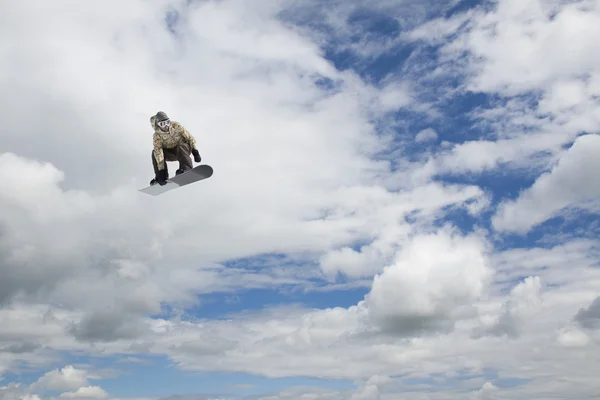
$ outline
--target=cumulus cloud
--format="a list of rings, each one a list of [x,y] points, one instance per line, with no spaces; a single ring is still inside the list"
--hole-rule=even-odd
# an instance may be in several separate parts
[[[503,304],[501,312],[496,319],[492,321],[486,326],[476,331],[476,336],[484,334],[495,335],[500,336],[505,335],[510,338],[515,338],[521,335],[526,325],[534,318],[542,303],[540,293],[542,288],[540,277],[528,277],[512,289],[508,300]]]
[[[144,332],[146,327],[136,314],[130,315],[119,310],[114,311],[96,311],[87,315],[80,321],[72,325],[69,329],[69,333],[79,340],[98,341],[112,341],[120,339],[133,339],[138,337]]]
[[[392,381],[391,377],[385,376],[380,376],[376,375],[371,377],[365,382],[364,386],[351,395],[350,400],[377,400],[381,399],[382,395],[382,390],[379,388]]]
[[[440,210],[451,207],[467,210],[476,214],[479,206],[486,202],[486,194],[475,186],[459,186],[430,183],[419,186],[405,192],[392,193],[382,188],[365,190],[343,190],[339,192],[340,200],[348,199],[347,205],[341,202],[330,216],[331,220],[351,221],[358,231],[357,240],[361,240],[363,244],[356,246],[345,245],[325,252],[320,258],[320,267],[327,277],[331,278],[339,274],[355,279],[365,277],[371,278],[382,271],[384,267],[393,261],[399,246],[410,241],[412,236],[422,229],[429,230],[440,215]],[[412,224],[406,220],[411,217],[418,221]],[[371,207],[377,205],[376,210]]]
[[[499,388],[490,382],[486,382],[481,388],[481,389],[475,392],[471,398],[475,400],[494,400],[499,398],[497,394]]]
[[[37,395],[32,396],[24,393],[24,390],[21,384],[15,383],[11,383],[5,386],[0,386],[0,400],[14,400],[16,399],[21,400],[40,400]]]
[[[37,340],[55,349],[87,348],[87,342],[111,343],[143,337],[150,331],[142,318],[151,313],[159,313],[164,302],[174,306],[196,304],[198,293],[282,284],[304,284],[303,272],[264,269],[252,272],[227,270],[217,263],[228,259],[280,251],[322,251],[352,238],[343,222],[318,221],[322,210],[338,206],[337,188],[346,185],[361,191],[362,185],[386,167],[369,159],[370,151],[379,147],[355,93],[378,94],[349,73],[340,74],[320,56],[316,45],[274,18],[280,8],[274,3],[248,8],[245,2],[182,4],[164,1],[150,5],[134,1],[115,16],[110,3],[82,7],[79,3],[65,0],[58,6],[68,11],[46,19],[55,7],[26,8],[21,2],[6,9],[7,24],[1,26],[2,37],[20,38],[20,46],[3,46],[1,85],[19,96],[0,99],[12,122],[2,126],[2,177],[6,183],[0,195],[0,302],[15,304],[5,312],[21,323],[2,330],[2,348],[12,349],[2,366],[8,369],[15,361],[43,362],[46,357],[15,351]],[[148,200],[135,191],[151,178],[151,133],[147,117],[161,108],[185,125],[197,138],[204,161],[215,166],[215,179],[174,196]],[[55,320],[41,324],[32,304],[62,304]],[[401,87],[389,86],[383,99],[388,110],[405,103]],[[341,81],[340,91],[328,92],[314,83],[324,76]],[[170,9],[179,15],[174,35],[163,22],[164,12]],[[17,334],[30,342],[18,342]]]
[[[83,386],[88,385],[87,372],[69,365],[61,369],[56,369],[46,373],[41,377],[32,385],[32,389],[37,390],[62,391],[77,390]]]
[[[593,175],[598,136],[590,134],[600,123],[595,100],[600,91],[596,45],[589,35],[599,29],[597,4],[510,0],[421,24],[431,13],[427,3],[385,0],[333,2],[268,1],[250,5],[240,0],[209,2],[143,1],[91,3],[61,0],[50,5],[13,2],[3,10],[0,38],[0,105],[7,117],[0,126],[0,299],[0,374],[33,368],[41,377],[30,387],[10,383],[0,389],[0,399],[41,400],[50,389],[63,399],[111,398],[92,372],[70,366],[52,370],[58,359],[73,352],[118,357],[165,356],[182,370],[246,373],[276,378],[301,376],[352,380],[356,389],[291,388],[261,396],[266,399],[514,399],[556,396],[583,398],[597,392],[598,310],[598,240],[569,240],[556,245],[546,242],[520,248],[497,242],[490,230],[524,232],[573,206],[596,212],[598,194]],[[204,161],[216,169],[212,179],[153,199],[136,192],[152,178],[149,116],[161,108],[195,134]],[[192,318],[185,311],[203,306],[202,295],[258,288],[276,290],[282,287],[302,290],[365,287],[368,295],[350,306],[312,307],[300,304],[233,313],[222,319]],[[435,107],[465,91],[489,95],[490,102],[462,115],[486,133],[468,140],[444,130],[444,110]],[[495,196],[477,174],[501,167],[526,174],[535,184],[496,209]],[[360,69],[409,43],[427,43],[402,61],[402,74],[389,73],[378,82]],[[330,46],[359,59],[359,68],[340,68],[325,58]],[[395,145],[398,123],[406,128],[407,144],[428,150],[417,158]],[[378,36],[368,18],[387,24],[389,32]],[[439,17],[464,4],[454,0],[435,12]],[[439,63],[430,70],[421,57],[430,52]],[[430,85],[445,77],[461,78],[441,87]],[[508,389],[494,378],[519,379]],[[443,97],[423,103],[438,88]],[[419,117],[404,117],[416,109]]]
[[[452,328],[454,319],[459,315],[462,308],[467,307],[484,293],[485,287],[491,276],[491,270],[486,259],[486,244],[477,236],[463,238],[446,232],[431,235],[415,237],[398,253],[393,265],[385,268],[382,274],[375,277],[372,288],[365,300],[371,319],[385,331],[400,335],[413,335],[431,330],[445,332]]]
[[[112,396],[99,386],[93,386],[89,384],[89,379],[99,379],[99,375],[86,370],[67,365],[67,366],[49,371],[42,375],[39,379],[28,386],[12,383],[5,386],[0,386],[0,399],[5,400],[51,400],[62,399],[85,400],[97,399],[108,400],[116,400],[118,399]],[[118,400],[149,400],[140,398],[119,397]],[[47,392],[54,392],[59,394],[56,396],[50,396]]]
[[[101,388],[96,386],[89,386],[85,387],[81,387],[77,390],[73,392],[66,392],[61,394],[58,398],[65,399],[73,399],[77,400],[90,399],[105,399],[109,397],[107,393]]]
[[[568,327],[560,330],[557,335],[557,341],[563,346],[569,348],[576,348],[585,347],[590,341],[590,337],[584,332],[576,327]]]
[[[590,307],[580,309],[575,316],[574,319],[582,326],[589,329],[596,329],[600,328],[600,295],[588,306]]]

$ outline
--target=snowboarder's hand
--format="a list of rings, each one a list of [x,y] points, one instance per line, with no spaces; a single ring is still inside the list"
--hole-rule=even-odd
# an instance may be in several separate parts
[[[157,183],[158,183],[162,186],[166,184],[167,174],[167,170],[165,169],[161,169],[163,170],[159,170],[159,171],[156,178]]]
[[[192,152],[194,159],[196,163],[200,163],[201,162],[201,158],[198,150],[197,149],[193,149]]]

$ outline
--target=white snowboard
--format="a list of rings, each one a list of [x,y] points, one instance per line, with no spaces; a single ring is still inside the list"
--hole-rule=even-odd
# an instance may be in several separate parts
[[[183,174],[177,175],[167,180],[166,184],[162,186],[157,183],[139,190],[141,192],[154,196],[156,196],[174,189],[209,178],[213,175],[213,168],[209,165],[199,165],[192,169],[187,171]]]

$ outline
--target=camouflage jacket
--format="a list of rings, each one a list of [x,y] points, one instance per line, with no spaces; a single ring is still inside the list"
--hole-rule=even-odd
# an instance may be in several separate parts
[[[159,128],[154,126],[154,115],[150,119],[150,123],[154,130],[153,141],[153,150],[155,159],[156,159],[159,170],[163,170],[164,155],[163,148],[170,149],[174,148],[181,143],[188,143],[192,149],[196,149],[196,143],[195,139],[181,123],[174,121],[172,121],[168,132],[164,132]]]

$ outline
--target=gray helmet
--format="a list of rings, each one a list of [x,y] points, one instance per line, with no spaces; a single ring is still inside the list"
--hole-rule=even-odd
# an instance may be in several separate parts
[[[155,127],[157,123],[161,121],[168,120],[169,118],[167,114],[163,111],[159,111],[155,116]]]
[[[169,117],[166,112],[162,111],[158,111],[154,117],[154,128],[156,128],[157,127],[159,122],[161,121],[165,121],[170,118]]]

